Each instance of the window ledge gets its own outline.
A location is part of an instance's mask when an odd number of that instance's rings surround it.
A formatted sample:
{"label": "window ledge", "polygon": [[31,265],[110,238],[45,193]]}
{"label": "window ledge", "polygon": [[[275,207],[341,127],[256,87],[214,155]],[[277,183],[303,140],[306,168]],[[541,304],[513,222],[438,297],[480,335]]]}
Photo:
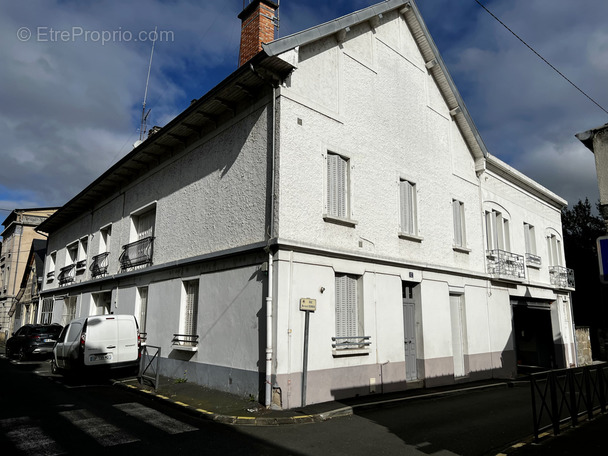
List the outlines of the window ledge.
{"label": "window ledge", "polygon": [[333,349],[332,352],[332,356],[335,357],[361,356],[366,356],[370,354],[371,350],[369,349]]}
{"label": "window ledge", "polygon": [[472,249],[465,247],[456,245],[452,245],[454,246],[452,247],[454,251],[461,253],[469,254],[472,250]]}
{"label": "window ledge", "polygon": [[349,218],[345,218],[333,216],[326,214],[323,215],[323,220],[326,222],[333,223],[345,226],[351,227],[355,227],[358,223],[357,221]]}
{"label": "window ledge", "polygon": [[408,240],[416,242],[422,242],[424,238],[421,236],[416,235],[407,233],[399,232],[397,236],[401,239]]}
{"label": "window ledge", "polygon": [[192,352],[196,352],[198,351],[198,347],[194,346],[180,345],[172,345],[172,348],[176,350],[183,351]]}
{"label": "window ledge", "polygon": [[526,263],[526,267],[535,269],[540,270],[542,267],[542,265],[533,264],[529,263]]}

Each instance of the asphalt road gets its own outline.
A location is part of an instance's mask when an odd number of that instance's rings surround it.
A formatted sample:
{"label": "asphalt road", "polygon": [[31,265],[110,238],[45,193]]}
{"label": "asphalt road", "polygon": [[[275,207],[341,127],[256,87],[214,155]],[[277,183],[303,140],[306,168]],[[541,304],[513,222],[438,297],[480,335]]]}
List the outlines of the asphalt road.
{"label": "asphalt road", "polygon": [[100,379],[68,382],[51,374],[48,363],[31,362],[17,363],[1,358],[0,363],[0,453],[7,456],[20,455],[48,456],[61,454],[78,455],[171,455],[175,454],[194,455],[204,454],[219,455],[274,455],[297,454],[275,445],[241,433],[234,427],[198,419],[160,403],[112,386],[108,379]]}
{"label": "asphalt road", "polygon": [[266,427],[230,426],[193,417],[166,404],[114,386],[109,379],[95,378],[71,380],[51,374],[49,363],[32,361],[20,363],[0,358],[0,448],[3,455],[108,454],[146,454],[301,455],[453,455],[472,456],[493,455],[531,434],[528,384],[511,388],[496,386],[488,389],[465,391],[447,396],[419,398],[380,407],[356,408],[354,416],[320,423]]}

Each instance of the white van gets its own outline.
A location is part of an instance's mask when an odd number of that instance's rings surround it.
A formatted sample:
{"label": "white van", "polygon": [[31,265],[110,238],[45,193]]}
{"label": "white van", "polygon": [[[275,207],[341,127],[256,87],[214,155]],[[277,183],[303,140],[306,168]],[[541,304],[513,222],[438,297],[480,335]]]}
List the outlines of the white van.
{"label": "white van", "polygon": [[140,349],[140,337],[137,322],[133,315],[115,315],[111,314],[86,317],[72,320],[62,331],[53,349],[52,368],[53,372],[95,368],[112,368],[135,367],[139,365]]}

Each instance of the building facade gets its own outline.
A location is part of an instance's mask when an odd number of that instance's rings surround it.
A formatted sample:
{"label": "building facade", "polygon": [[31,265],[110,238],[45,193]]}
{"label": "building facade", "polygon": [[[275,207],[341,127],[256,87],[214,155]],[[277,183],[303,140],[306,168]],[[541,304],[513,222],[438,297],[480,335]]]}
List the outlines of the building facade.
{"label": "building facade", "polygon": [[13,315],[15,311],[16,298],[21,286],[21,282],[26,268],[27,258],[30,252],[33,240],[38,239],[46,240],[46,237],[36,232],[35,228],[57,210],[57,208],[33,208],[29,209],[16,209],[12,211],[2,224],[4,229],[0,235],[2,239],[2,246],[0,256],[0,341],[5,340],[13,331]]}
{"label": "building facade", "polygon": [[[57,320],[71,305],[75,316],[112,312],[136,314],[149,345],[161,348],[161,373],[242,395],[252,394],[286,408],[358,395],[516,375],[518,367],[567,367],[576,363],[570,301],[573,279],[563,261],[560,210],[567,202],[488,153],[413,1],[390,0],[308,30],[266,44],[231,75],[116,164],[39,228],[50,234],[43,297]],[[276,6],[272,1],[257,0],[247,7],[250,15],[260,14],[258,6]],[[313,308],[305,335],[306,308]]]}

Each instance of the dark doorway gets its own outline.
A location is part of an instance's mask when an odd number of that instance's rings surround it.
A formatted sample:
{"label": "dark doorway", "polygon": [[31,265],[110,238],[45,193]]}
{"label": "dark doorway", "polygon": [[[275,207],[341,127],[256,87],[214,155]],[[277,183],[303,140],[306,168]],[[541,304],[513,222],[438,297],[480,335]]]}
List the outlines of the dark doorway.
{"label": "dark doorway", "polygon": [[533,308],[526,305],[513,305],[513,324],[515,337],[518,371],[537,368],[556,368],[555,353],[550,308]]}

